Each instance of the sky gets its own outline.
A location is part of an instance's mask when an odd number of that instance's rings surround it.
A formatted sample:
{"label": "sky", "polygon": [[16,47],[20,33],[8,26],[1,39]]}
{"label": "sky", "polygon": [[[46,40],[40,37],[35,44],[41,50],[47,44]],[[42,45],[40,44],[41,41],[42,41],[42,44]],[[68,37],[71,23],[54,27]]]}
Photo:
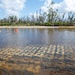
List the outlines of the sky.
{"label": "sky", "polygon": [[31,14],[36,15],[36,10],[38,13],[40,9],[45,12],[47,12],[47,7],[50,5],[51,1],[55,2],[54,6],[53,7],[54,9],[58,9],[59,11],[59,13],[69,12],[70,11],[75,12],[75,0],[0,0],[0,18],[3,18],[14,15],[15,17],[15,15],[19,17],[27,16],[28,15],[33,15]]}

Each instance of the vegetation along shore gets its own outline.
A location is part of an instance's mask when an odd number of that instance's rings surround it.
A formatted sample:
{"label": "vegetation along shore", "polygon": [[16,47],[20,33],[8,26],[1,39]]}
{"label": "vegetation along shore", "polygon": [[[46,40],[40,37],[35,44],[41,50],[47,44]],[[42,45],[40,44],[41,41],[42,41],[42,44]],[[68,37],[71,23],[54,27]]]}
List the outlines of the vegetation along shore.
{"label": "vegetation along shore", "polygon": [[54,3],[53,1],[48,8],[48,11],[47,12],[43,12],[41,9],[38,11],[36,11],[36,16],[32,15],[26,16],[19,18],[16,16],[10,16],[6,18],[0,19],[0,26],[74,26],[75,22],[75,13],[71,12],[67,12],[62,14],[60,14],[58,9],[53,9],[53,7],[52,7]]}

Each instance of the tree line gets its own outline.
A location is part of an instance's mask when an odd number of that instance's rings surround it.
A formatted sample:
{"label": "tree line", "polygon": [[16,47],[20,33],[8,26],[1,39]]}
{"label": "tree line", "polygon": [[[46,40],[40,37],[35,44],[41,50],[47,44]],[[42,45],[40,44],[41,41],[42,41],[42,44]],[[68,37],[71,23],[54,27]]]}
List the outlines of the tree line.
{"label": "tree line", "polygon": [[10,16],[7,18],[0,19],[0,26],[11,26],[15,25],[22,26],[20,25],[29,26],[39,26],[37,25],[42,26],[70,26],[74,25],[75,21],[75,13],[71,12],[63,13],[62,14],[58,12],[60,11],[58,9],[54,10],[52,6],[53,6],[54,2],[52,2],[48,8],[48,11],[46,12],[42,12],[40,8],[39,12],[40,13],[36,12],[36,17],[33,15],[20,18],[19,18],[16,16]]}

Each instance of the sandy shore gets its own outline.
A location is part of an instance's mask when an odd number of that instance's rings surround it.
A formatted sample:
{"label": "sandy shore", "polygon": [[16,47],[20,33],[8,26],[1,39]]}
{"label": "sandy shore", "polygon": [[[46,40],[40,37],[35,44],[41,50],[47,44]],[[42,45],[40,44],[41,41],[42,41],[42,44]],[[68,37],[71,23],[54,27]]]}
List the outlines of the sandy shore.
{"label": "sandy shore", "polygon": [[0,26],[0,28],[75,28],[75,26]]}

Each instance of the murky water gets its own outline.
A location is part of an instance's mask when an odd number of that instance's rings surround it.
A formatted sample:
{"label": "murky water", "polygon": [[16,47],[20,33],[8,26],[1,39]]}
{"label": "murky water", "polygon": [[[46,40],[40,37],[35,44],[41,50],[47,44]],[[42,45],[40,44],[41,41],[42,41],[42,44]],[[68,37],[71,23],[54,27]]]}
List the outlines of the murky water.
{"label": "murky water", "polygon": [[46,29],[48,28],[44,29],[46,28],[40,29],[33,28],[35,29],[31,28],[27,29],[22,29],[22,28],[17,30],[16,32],[16,30],[12,28],[13,29],[0,29],[0,48],[9,47],[25,47],[27,45],[47,45],[54,44],[52,45],[56,44],[54,45],[60,45],[58,44],[63,45],[69,44],[67,45],[71,44],[69,45],[74,45],[75,43],[75,29]]}

